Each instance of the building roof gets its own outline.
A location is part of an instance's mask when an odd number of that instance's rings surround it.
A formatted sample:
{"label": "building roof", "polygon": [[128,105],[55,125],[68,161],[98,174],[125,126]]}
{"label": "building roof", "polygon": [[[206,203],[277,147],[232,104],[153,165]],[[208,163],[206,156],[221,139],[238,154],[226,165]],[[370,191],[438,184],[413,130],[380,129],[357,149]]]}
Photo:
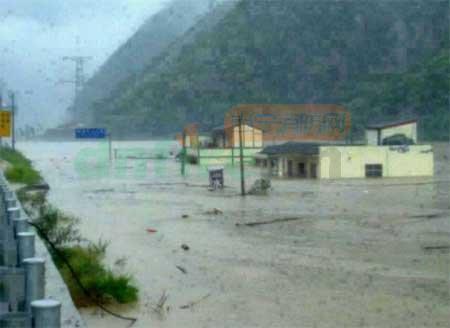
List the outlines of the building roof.
{"label": "building roof", "polygon": [[224,132],[225,130],[225,126],[223,125],[219,125],[221,126],[214,127],[212,130],[212,132],[216,133],[219,132]]}
{"label": "building roof", "polygon": [[407,119],[403,119],[387,121],[381,121],[370,123],[367,125],[367,129],[381,129],[399,126],[413,123],[417,123],[418,119],[416,118],[409,118]]}
{"label": "building roof", "polygon": [[270,155],[287,154],[291,154],[312,155],[319,155],[319,147],[323,144],[315,143],[292,142],[288,142],[280,145],[274,145],[265,147],[260,153]]}

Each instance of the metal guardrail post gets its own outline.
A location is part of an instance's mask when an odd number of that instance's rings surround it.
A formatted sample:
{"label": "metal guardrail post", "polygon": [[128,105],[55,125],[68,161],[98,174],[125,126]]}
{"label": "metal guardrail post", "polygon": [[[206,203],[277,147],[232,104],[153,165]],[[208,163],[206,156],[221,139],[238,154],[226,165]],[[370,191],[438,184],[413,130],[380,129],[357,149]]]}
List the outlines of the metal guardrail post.
{"label": "metal guardrail post", "polygon": [[25,259],[32,258],[35,256],[35,233],[31,232],[23,232],[17,234],[18,244],[18,263],[20,267],[22,263]]}
{"label": "metal guardrail post", "polygon": [[26,218],[16,218],[13,220],[13,224],[14,232],[16,236],[16,238],[19,233],[27,232],[28,230],[28,223]]}
{"label": "metal guardrail post", "polygon": [[7,208],[7,224],[10,225],[12,224],[13,220],[20,217],[20,208],[18,207],[13,207],[11,208]]}
{"label": "metal guardrail post", "polygon": [[61,302],[51,299],[42,299],[31,302],[32,318],[32,328],[61,328]]}
{"label": "metal guardrail post", "polygon": [[9,198],[5,200],[6,206],[6,208],[10,208],[17,207],[17,200],[14,198]]}
{"label": "metal guardrail post", "polygon": [[25,306],[26,310],[30,310],[31,302],[45,298],[45,260],[42,258],[34,258],[27,258],[22,262],[25,268]]}

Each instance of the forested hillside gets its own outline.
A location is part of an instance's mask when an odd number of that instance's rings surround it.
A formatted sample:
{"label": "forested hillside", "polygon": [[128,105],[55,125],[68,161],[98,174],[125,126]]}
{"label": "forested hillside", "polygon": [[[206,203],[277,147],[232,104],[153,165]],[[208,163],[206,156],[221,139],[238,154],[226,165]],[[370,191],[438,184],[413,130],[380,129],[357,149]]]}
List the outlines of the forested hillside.
{"label": "forested hillside", "polygon": [[75,101],[73,112],[77,121],[87,121],[91,118],[92,110],[92,106],[95,101],[108,97],[113,90],[116,89],[121,82],[128,79],[132,79],[151,63],[152,59],[158,56],[162,53],[179,37],[191,28],[198,20],[203,15],[209,10],[212,3],[217,3],[209,0],[172,0],[162,11],[151,17],[139,28],[137,32],[118,49],[87,82],[84,88]]}
{"label": "forested hillside", "polygon": [[106,125],[117,133],[150,133],[154,135],[176,132],[185,122],[201,122],[205,127],[221,124],[224,112],[233,106],[242,103],[337,103],[346,105],[354,115],[354,132],[358,132],[368,119],[415,114],[423,116],[422,136],[428,138],[442,138],[448,134],[448,51],[448,1],[442,1],[310,1],[286,0],[282,1],[241,0],[223,19],[207,29],[201,29],[191,41],[182,43],[181,49],[175,53],[169,51],[154,59],[142,75],[135,79],[128,79],[108,97],[97,103],[93,112],[94,122]]}

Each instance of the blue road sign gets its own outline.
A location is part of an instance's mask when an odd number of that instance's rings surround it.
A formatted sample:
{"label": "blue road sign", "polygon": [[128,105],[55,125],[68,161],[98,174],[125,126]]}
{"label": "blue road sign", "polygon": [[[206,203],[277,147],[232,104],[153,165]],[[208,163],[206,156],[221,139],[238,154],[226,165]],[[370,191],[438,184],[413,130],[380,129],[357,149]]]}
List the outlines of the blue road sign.
{"label": "blue road sign", "polygon": [[76,129],[75,130],[75,138],[80,139],[102,139],[107,137],[106,129],[102,128],[78,128]]}

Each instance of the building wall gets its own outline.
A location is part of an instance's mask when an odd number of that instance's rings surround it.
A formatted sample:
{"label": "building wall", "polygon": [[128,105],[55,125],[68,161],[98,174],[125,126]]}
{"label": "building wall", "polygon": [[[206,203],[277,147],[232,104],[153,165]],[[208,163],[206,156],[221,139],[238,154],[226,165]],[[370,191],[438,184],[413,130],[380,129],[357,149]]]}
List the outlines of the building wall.
{"label": "building wall", "polygon": [[[205,165],[211,165],[220,164],[222,165],[235,163],[239,163],[240,159],[240,152],[239,148],[202,148],[198,149],[194,148],[188,148],[187,153],[188,155],[196,157],[200,156],[200,164]],[[253,162],[255,155],[263,149],[260,148],[244,148],[243,150],[244,162]]]}
{"label": "building wall", "polygon": [[[255,147],[259,148],[263,146],[263,138],[262,131],[258,129],[252,127],[248,125],[243,125],[242,128],[243,139],[243,143],[244,147]],[[234,147],[239,147],[239,127],[237,126],[233,128],[233,139]]]}
{"label": "building wall", "polygon": [[376,130],[371,129],[367,129],[366,132],[366,141],[368,145],[378,145],[378,131]]}
{"label": "building wall", "polygon": [[[398,134],[404,134],[408,138],[412,139],[417,144],[417,122],[412,123],[406,124],[398,126],[386,128],[382,129],[380,133],[380,143],[385,138]],[[378,131],[375,129],[366,129],[366,141],[368,145],[374,145],[372,146],[378,145]]]}
{"label": "building wall", "polygon": [[403,134],[407,137],[411,139],[416,143],[417,143],[417,123],[415,122],[413,123],[383,129],[381,132],[381,141],[385,138],[389,137],[396,134]]}
{"label": "building wall", "polygon": [[[287,154],[269,157],[268,157],[266,163],[262,160],[259,161],[260,166],[263,163],[267,164],[267,169],[274,175],[281,177],[294,177],[313,178],[312,169],[311,165],[314,164],[316,165],[316,176],[318,176],[318,162],[319,164],[318,156],[312,156],[290,155]],[[305,175],[301,177],[299,166],[302,162],[305,166]],[[289,175],[289,161],[293,162],[292,163],[292,168],[291,175]],[[271,162],[275,162],[275,167],[272,167]]]}
{"label": "building wall", "polygon": [[370,164],[381,164],[383,167],[383,177],[433,176],[434,172],[434,157],[432,145],[415,145],[413,146],[327,146],[320,147],[319,166],[319,177],[324,179],[331,178],[361,178],[365,177],[365,165]]}

